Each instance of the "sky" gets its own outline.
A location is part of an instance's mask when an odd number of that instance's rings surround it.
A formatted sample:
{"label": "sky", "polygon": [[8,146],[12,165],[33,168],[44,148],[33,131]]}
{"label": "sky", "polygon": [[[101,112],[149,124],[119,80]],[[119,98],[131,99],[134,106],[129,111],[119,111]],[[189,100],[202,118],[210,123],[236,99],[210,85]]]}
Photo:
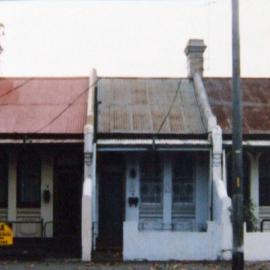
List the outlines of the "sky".
{"label": "sky", "polygon": [[[98,1],[44,1],[1,1],[0,3],[0,20],[5,26],[5,36],[1,39],[4,51],[0,58],[0,76],[88,76],[91,68],[96,68],[98,75],[103,76],[181,77],[186,76],[186,58],[184,51],[188,38],[203,38],[207,47],[204,55],[205,75],[217,77],[231,76],[231,0],[219,0],[135,1],[122,0]],[[246,77],[270,77],[270,0],[240,0],[241,67],[241,76]]]}

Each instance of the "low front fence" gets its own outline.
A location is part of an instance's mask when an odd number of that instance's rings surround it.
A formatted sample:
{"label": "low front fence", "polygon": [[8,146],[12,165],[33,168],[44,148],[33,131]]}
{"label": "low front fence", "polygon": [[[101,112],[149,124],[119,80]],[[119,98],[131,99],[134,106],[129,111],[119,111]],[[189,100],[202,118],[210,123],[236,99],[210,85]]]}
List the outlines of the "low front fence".
{"label": "low front fence", "polygon": [[138,230],[138,224],[134,221],[124,221],[124,241],[123,256],[124,260],[156,260],[160,261],[175,260],[215,260],[220,259],[221,253],[221,227],[215,222],[208,222],[207,231],[203,232],[182,231],[154,230]]}
{"label": "low front fence", "polygon": [[20,238],[26,237],[24,238],[31,237],[35,237],[42,238],[44,235],[44,224],[43,219],[38,219],[40,220],[26,220],[6,221],[1,221],[0,219],[0,223],[4,223],[8,225],[13,231],[13,236],[16,237],[22,237]]}
{"label": "low front fence", "polygon": [[270,232],[245,232],[244,237],[244,248],[245,260],[250,261],[266,261],[270,260],[270,251],[269,247],[270,243]]}

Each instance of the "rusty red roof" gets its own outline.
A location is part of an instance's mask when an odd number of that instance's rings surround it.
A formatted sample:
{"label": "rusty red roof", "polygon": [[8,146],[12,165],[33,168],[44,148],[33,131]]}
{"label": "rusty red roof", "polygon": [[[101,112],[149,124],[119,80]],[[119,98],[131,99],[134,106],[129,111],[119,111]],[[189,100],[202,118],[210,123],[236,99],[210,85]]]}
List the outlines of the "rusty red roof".
{"label": "rusty red roof", "polygon": [[[86,90],[88,86],[88,78],[0,78],[0,134],[83,134],[83,130],[86,118]],[[82,92],[85,92],[77,99],[76,99]],[[74,99],[77,101],[73,103]]]}
{"label": "rusty red roof", "polygon": [[[243,94],[243,131],[244,135],[257,134],[270,134],[270,79],[256,78],[243,78],[241,82]],[[231,79],[227,78],[204,78],[204,83],[208,96],[210,104],[215,115],[217,116],[218,122],[225,134],[230,134],[232,126],[231,113],[231,104],[232,100],[231,93]]]}

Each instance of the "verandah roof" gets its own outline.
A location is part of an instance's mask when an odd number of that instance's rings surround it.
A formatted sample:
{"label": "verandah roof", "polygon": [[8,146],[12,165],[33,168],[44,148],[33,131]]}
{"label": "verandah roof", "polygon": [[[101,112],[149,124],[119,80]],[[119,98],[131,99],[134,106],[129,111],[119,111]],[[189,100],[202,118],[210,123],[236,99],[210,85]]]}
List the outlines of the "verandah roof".
{"label": "verandah roof", "polygon": [[[266,78],[243,78],[241,81],[241,85],[243,93],[243,135],[270,135],[270,79]],[[216,115],[218,122],[222,129],[224,134],[231,134],[232,123],[231,116],[232,107],[231,82],[231,78],[205,78],[204,83],[213,112]]]}
{"label": "verandah roof", "polygon": [[[202,135],[207,133],[202,121],[200,112],[194,92],[192,80],[175,78],[102,78],[98,83],[98,134],[104,135],[139,135],[146,134],[152,135],[158,133],[165,135]],[[87,94],[89,79],[85,77],[67,78],[0,78],[0,134],[82,134],[86,120]],[[243,112],[244,134],[264,134],[270,135],[270,79],[246,78],[242,80],[243,94]],[[203,78],[210,104],[225,134],[231,134],[231,80],[227,78]],[[180,89],[176,92],[180,81],[182,81]],[[163,119],[167,120],[162,124]]]}
{"label": "verandah roof", "polygon": [[[0,134],[83,134],[83,131],[86,119],[86,96],[87,94],[85,90],[88,86],[89,78],[0,78]],[[70,106],[69,106],[82,92],[83,94]]]}

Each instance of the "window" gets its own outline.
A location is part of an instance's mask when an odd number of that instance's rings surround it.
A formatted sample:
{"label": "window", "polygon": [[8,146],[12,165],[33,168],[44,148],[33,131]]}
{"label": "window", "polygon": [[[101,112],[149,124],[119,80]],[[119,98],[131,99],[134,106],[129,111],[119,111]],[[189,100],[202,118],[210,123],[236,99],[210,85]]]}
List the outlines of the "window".
{"label": "window", "polygon": [[8,193],[8,159],[6,155],[2,153],[0,155],[0,207],[7,207]]}
{"label": "window", "polygon": [[140,186],[141,201],[140,206],[140,219],[144,221],[154,221],[154,222],[158,221],[162,224],[162,215],[163,207],[162,209],[163,193],[163,164],[160,157],[156,154],[147,154],[142,158],[140,166],[141,177]]}
{"label": "window", "polygon": [[160,159],[156,156],[148,156],[143,159],[141,166],[141,201],[144,203],[161,203],[162,187],[162,170],[161,163]]}
{"label": "window", "polygon": [[173,203],[176,204],[178,203],[183,204],[193,204],[194,198],[194,183],[193,178],[192,161],[191,156],[186,154],[183,158],[183,156],[179,156],[174,159],[173,168]]}
{"label": "window", "polygon": [[17,207],[40,207],[40,200],[41,178],[41,162],[40,158],[38,154],[34,152],[27,151],[22,153],[19,157],[18,162],[18,170],[17,193]]}
{"label": "window", "polygon": [[169,154],[163,157],[161,154],[155,153],[148,154],[143,156],[140,161],[140,203],[139,216],[140,218],[139,229],[162,230],[182,230],[191,231],[195,229],[195,169],[196,167],[194,154],[189,152],[183,152],[176,154]]}
{"label": "window", "polygon": [[259,174],[259,202],[260,206],[270,206],[270,172],[269,168],[270,164],[270,159],[269,154],[264,154],[260,157]]}
{"label": "window", "polygon": [[187,153],[183,153],[174,156],[172,167],[172,177],[173,195],[172,202],[173,200],[172,209],[172,222],[178,229],[189,230],[193,230],[193,224],[195,217],[195,185],[193,165],[193,159],[191,154]]}

